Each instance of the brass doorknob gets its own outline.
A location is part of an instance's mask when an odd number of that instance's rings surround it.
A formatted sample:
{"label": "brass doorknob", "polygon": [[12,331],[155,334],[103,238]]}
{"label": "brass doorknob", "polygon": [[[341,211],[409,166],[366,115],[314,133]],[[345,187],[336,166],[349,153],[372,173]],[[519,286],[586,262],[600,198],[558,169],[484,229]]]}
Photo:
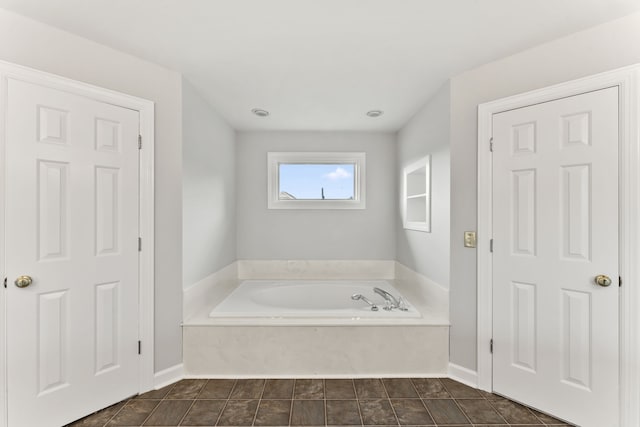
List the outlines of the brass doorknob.
{"label": "brass doorknob", "polygon": [[22,288],[28,287],[28,286],[32,284],[33,281],[31,277],[29,276],[24,275],[17,278],[14,282],[17,287]]}
{"label": "brass doorknob", "polygon": [[606,287],[610,286],[612,282],[610,278],[608,276],[604,275],[597,275],[594,280],[597,285],[601,286]]}

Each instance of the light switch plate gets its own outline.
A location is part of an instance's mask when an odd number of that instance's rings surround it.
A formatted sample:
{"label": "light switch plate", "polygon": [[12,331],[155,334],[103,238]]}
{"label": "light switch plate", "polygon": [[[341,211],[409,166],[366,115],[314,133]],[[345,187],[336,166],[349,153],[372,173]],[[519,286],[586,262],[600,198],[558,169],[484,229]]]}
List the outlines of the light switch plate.
{"label": "light switch plate", "polygon": [[474,231],[465,231],[464,234],[464,247],[472,248],[476,248],[476,232]]}

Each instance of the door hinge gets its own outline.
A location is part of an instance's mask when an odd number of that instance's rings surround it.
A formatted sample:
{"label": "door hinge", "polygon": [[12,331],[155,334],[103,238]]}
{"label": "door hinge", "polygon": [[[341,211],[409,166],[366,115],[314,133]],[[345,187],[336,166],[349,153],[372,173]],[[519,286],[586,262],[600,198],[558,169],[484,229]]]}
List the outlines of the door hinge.
{"label": "door hinge", "polygon": [[[623,286],[622,285],[622,279],[620,275],[619,277],[619,287]],[[5,288],[6,286],[6,277],[5,279]]]}
{"label": "door hinge", "polygon": [[493,152],[493,137],[491,137],[490,140],[489,149],[490,147],[490,152]]}
{"label": "door hinge", "polygon": [[140,134],[138,137],[138,148],[141,149],[142,147],[142,137]]}
{"label": "door hinge", "polygon": [[490,353],[493,354],[493,339],[490,339]]}
{"label": "door hinge", "polygon": [[138,344],[138,353],[140,356],[141,352],[141,342],[139,339]]}
{"label": "door hinge", "polygon": [[4,281],[4,288],[7,288],[7,279],[5,276]]}
{"label": "door hinge", "polygon": [[493,239],[490,239],[490,243],[489,241],[490,245],[489,246],[491,247],[489,248],[491,253],[493,253]]}
{"label": "door hinge", "polygon": [[142,250],[142,239],[140,236],[138,239],[138,251],[141,252]]}

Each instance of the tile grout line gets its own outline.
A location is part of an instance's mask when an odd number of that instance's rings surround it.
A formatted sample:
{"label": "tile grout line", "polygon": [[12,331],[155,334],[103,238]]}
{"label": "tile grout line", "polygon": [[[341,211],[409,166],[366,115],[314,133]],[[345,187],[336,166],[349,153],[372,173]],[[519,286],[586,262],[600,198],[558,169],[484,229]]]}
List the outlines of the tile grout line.
{"label": "tile grout line", "polygon": [[117,414],[119,414],[126,405],[131,399],[127,399],[120,409],[113,414],[103,425],[103,427],[107,427],[110,422],[114,419]]}
{"label": "tile grout line", "polygon": [[198,399],[196,398],[195,397],[192,401],[191,405],[189,405],[189,406],[180,420],[177,424],[177,426],[180,426],[187,416],[195,404]]}
{"label": "tile grout line", "polygon": [[397,426],[400,426],[400,422],[394,407],[391,401],[391,399],[383,379],[379,379],[379,380],[383,387],[384,391],[387,396],[387,399],[395,418]]}
{"label": "tile grout line", "polygon": [[327,409],[326,388],[326,381],[323,377],[322,382],[323,399],[324,419],[324,426],[327,427],[328,425]]}
{"label": "tile grout line", "polygon": [[254,426],[256,421],[258,412],[260,408],[260,406],[266,386],[268,379],[264,379],[264,383],[263,384],[262,389],[258,398],[258,402],[255,411],[251,426]]}
{"label": "tile grout line", "polygon": [[[417,387],[416,387],[414,382],[413,379],[409,379],[420,400],[422,404],[426,410],[431,419],[435,426],[437,424],[436,423],[435,419],[424,401],[424,400],[418,391]],[[437,378],[436,380],[444,387],[441,382]]]}
{"label": "tile grout line", "polygon": [[293,383],[292,388],[290,399],[291,399],[290,409],[288,425],[289,426],[291,425],[293,413],[293,407],[295,392],[296,379],[293,379]]}
{"label": "tile grout line", "polygon": [[[187,416],[193,407],[205,388],[209,382],[211,380],[207,379],[203,384],[201,388],[192,400],[192,402],[187,409],[177,424],[177,426],[180,426]],[[169,394],[168,392],[167,395]]]}
{"label": "tile grout line", "polygon": [[141,424],[140,422],[140,426],[143,426],[146,421],[153,415],[162,401],[164,401],[164,399],[161,399],[155,406],[153,409],[142,422]]}
{"label": "tile grout line", "polygon": [[[491,400],[487,399],[491,407],[504,419],[506,424],[510,426],[513,426],[522,425],[526,426],[528,424],[518,423],[511,423],[506,420],[506,419],[500,412],[493,402],[499,400]],[[544,426],[546,424],[540,420],[536,415],[532,413],[534,416],[538,421],[538,425],[540,425]],[[513,403],[517,403],[516,402],[506,399],[508,401]],[[522,406],[528,410],[529,410],[529,408],[522,405]]]}
{"label": "tile grout line", "polygon": [[451,392],[447,387],[445,383],[441,381],[442,384],[445,389],[451,396],[453,401],[456,406],[467,420],[469,424],[473,424],[470,419],[467,415],[466,413],[459,404],[457,400],[457,398],[455,398]]}
{"label": "tile grout line", "polygon": [[149,419],[155,412],[159,406],[162,401],[168,400],[167,397],[180,381],[179,381],[175,383],[174,383],[172,387],[167,392],[158,402],[153,409],[148,415],[140,424],[140,426],[143,426],[145,422],[149,420]]}
{"label": "tile grout line", "polygon": [[364,426],[364,420],[360,406],[360,402],[355,385],[355,380],[351,379],[352,386],[355,398],[356,398],[356,404],[358,411],[359,416],[360,418],[360,422],[361,426]]}
{"label": "tile grout line", "polygon": [[215,425],[217,426],[224,411],[228,405],[230,398],[238,383],[238,379],[235,379],[233,385],[230,390],[228,394],[224,404],[219,413],[214,424]]}

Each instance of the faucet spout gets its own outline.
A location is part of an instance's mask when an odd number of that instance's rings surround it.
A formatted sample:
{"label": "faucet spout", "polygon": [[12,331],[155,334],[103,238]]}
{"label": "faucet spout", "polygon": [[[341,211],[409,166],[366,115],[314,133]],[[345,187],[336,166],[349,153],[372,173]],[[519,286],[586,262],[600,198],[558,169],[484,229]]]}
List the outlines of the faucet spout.
{"label": "faucet spout", "polygon": [[384,309],[388,311],[396,308],[402,311],[408,311],[404,303],[401,298],[397,299],[392,295],[388,292],[378,287],[374,287],[374,292],[378,294],[384,298],[387,303]]}
{"label": "faucet spout", "polygon": [[388,292],[380,288],[376,287],[374,287],[374,292],[378,294],[384,298],[389,304],[391,308],[398,307],[399,305],[399,301],[392,295]]}

